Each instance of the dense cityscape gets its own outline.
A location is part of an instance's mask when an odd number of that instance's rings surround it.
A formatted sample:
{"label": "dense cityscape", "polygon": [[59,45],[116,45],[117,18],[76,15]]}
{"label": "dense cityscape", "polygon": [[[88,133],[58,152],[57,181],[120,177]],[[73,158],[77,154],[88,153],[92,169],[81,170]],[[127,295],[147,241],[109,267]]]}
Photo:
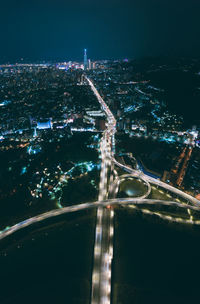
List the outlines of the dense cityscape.
{"label": "dense cityscape", "polygon": [[[116,120],[116,154],[119,161],[129,166],[133,165],[148,174],[182,190],[198,199],[200,191],[199,167],[200,159],[200,148],[199,125],[185,124],[182,116],[174,113],[168,109],[163,88],[155,86],[155,79],[162,73],[174,72],[185,73],[185,69],[198,77],[198,62],[194,61],[174,68],[165,64],[148,63],[149,69],[142,71],[143,67],[141,63],[126,60],[120,61],[106,61],[92,62],[86,58],[87,63],[68,62],[53,64],[22,64],[1,66],[1,122],[0,126],[1,176],[1,199],[10,212],[10,207],[13,201],[20,200],[19,205],[14,212],[14,218],[17,210],[22,215],[20,207],[27,212],[47,209],[65,204],[65,192],[68,193],[67,184],[81,183],[87,180],[86,174],[93,176],[88,193],[94,193],[90,199],[95,199],[98,185],[98,173],[100,169],[100,163],[98,159],[98,148],[101,134],[106,128],[106,119],[105,114],[99,106],[91,90],[85,81],[83,71],[93,80],[98,90],[111,110]],[[82,147],[81,156],[77,150],[77,145]],[[4,213],[1,211],[2,223],[4,222]]]}
{"label": "dense cityscape", "polygon": [[196,304],[200,301],[199,291],[200,213],[200,118],[199,111],[200,89],[200,1],[194,0],[72,0],[9,0],[0,2],[0,35],[1,39],[0,58],[0,298],[0,304]]}
{"label": "dense cityscape", "polygon": [[[188,225],[199,228],[200,178],[200,124],[184,120],[184,116],[171,108],[167,101],[171,92],[162,83],[162,75],[171,78],[175,72],[181,76],[189,72],[198,82],[200,67],[200,62],[196,60],[183,60],[175,64],[167,58],[152,60],[108,60],[92,61],[87,59],[87,52],[85,48],[82,62],[66,62],[27,64],[8,64],[0,66],[1,101],[0,106],[1,116],[0,121],[1,187],[0,191],[1,205],[1,255],[6,265],[19,262],[12,262],[27,255],[26,249],[34,243],[48,242],[57,229],[68,231],[69,236],[80,237],[80,229],[86,234],[83,238],[84,242],[88,242],[88,250],[85,254],[85,261],[76,256],[76,268],[79,263],[86,263],[86,269],[78,272],[69,285],[68,300],[80,303],[146,303],[148,297],[156,303],[161,299],[162,293],[155,298],[154,288],[147,292],[144,286],[137,283],[131,283],[130,274],[126,272],[126,280],[120,274],[119,262],[122,233],[118,228],[127,220],[127,228],[133,225],[149,225],[149,230],[156,226],[167,231],[169,224],[174,234],[186,233]],[[16,292],[21,287],[17,284],[13,286],[15,303],[22,302],[27,296],[27,286],[22,297]],[[7,297],[6,278],[1,299],[2,303],[13,303],[12,297]],[[181,295],[173,292],[174,303]],[[45,288],[36,292],[45,296]],[[166,298],[168,303],[172,296],[171,291]],[[196,94],[199,98],[199,87],[195,87]],[[126,258],[122,263],[130,263],[126,253]],[[61,228],[60,223],[66,223],[67,227]],[[17,271],[13,265],[11,271]],[[78,299],[74,298],[78,291]],[[55,295],[50,296],[55,300]]]}

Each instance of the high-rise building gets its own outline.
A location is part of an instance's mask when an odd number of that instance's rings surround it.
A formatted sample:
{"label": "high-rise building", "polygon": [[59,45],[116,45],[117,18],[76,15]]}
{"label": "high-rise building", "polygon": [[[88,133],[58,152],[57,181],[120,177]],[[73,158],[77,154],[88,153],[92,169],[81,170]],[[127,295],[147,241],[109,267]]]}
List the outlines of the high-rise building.
{"label": "high-rise building", "polygon": [[87,55],[87,49],[84,49],[84,70],[87,70],[88,66]]}
{"label": "high-rise building", "polygon": [[88,59],[88,68],[90,71],[91,67],[91,61],[92,60]]}
{"label": "high-rise building", "polygon": [[37,128],[35,126],[34,131],[33,137],[37,137]]}

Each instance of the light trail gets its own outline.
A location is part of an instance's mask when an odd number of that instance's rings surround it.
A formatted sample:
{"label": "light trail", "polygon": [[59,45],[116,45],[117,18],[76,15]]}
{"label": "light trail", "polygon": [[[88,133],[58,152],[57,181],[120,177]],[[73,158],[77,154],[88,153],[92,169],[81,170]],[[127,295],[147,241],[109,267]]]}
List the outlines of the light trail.
{"label": "light trail", "polygon": [[[127,206],[139,210],[145,214],[154,215],[170,222],[174,222],[186,224],[200,225],[200,220],[194,220],[191,211],[200,211],[200,201],[178,189],[149,176],[138,170],[135,170],[121,164],[114,159],[115,149],[115,143],[116,121],[112,113],[89,78],[85,76],[91,88],[107,117],[107,127],[103,134],[100,144],[101,160],[102,158],[100,177],[98,201],[90,203],[85,203],[50,211],[25,220],[11,227],[6,228],[0,232],[0,240],[28,226],[52,217],[58,216],[62,214],[84,210],[91,208],[97,208],[97,217],[95,233],[94,258],[94,263],[92,277],[92,287],[91,304],[110,304],[111,290],[111,271],[113,255],[113,244],[114,228],[113,224],[114,214],[114,210],[109,207],[115,205]],[[121,198],[107,199],[109,193],[117,193],[121,177],[118,177],[115,169],[114,171],[114,164],[123,169],[133,176],[137,177],[145,181],[148,186],[148,195],[149,193],[149,187],[150,183],[154,184],[170,191],[184,198],[196,206],[187,205],[178,202],[150,199],[146,199],[146,195],[139,198],[129,198],[125,199]],[[186,209],[190,218],[186,219],[179,217],[175,217],[150,210],[143,206],[144,205],[154,205],[173,206]],[[110,168],[110,179],[108,184],[108,174]],[[114,182],[113,172],[115,176],[116,180]]]}
{"label": "light trail", "polygon": [[115,164],[129,173],[139,177],[144,180],[161,187],[187,200],[191,203],[195,205],[200,206],[200,202],[199,200],[184,192],[172,186],[154,178],[149,176],[145,174],[141,171],[136,170],[129,167],[125,166],[117,161],[113,158],[112,159]]}
{"label": "light trail", "polygon": [[136,198],[140,199],[144,199],[148,197],[151,192],[151,187],[149,182],[144,179],[143,179],[136,174],[126,174],[124,175],[123,175],[116,177],[115,181],[112,183],[112,187],[110,187],[110,195],[114,198],[115,198],[119,190],[120,183],[127,180],[127,179],[129,180],[134,178],[138,178],[136,179],[143,181],[147,188],[147,190],[145,194],[139,197]]}
{"label": "light trail", "polygon": [[[113,237],[114,233],[113,220],[114,213],[109,209],[99,207],[97,213],[96,236],[95,240],[94,253],[94,262],[92,278],[92,287],[91,304],[110,304],[111,282],[111,270],[113,254]],[[99,188],[99,194],[98,201],[101,202],[108,198],[108,168],[111,169],[111,146],[112,148],[112,154],[116,150],[112,144],[115,144],[114,137],[115,129],[116,125],[116,121],[110,110],[94,86],[92,82],[89,78],[85,77],[89,84],[91,88],[107,117],[107,128],[104,132],[101,140],[100,147],[102,163],[101,164],[101,168]],[[100,228],[102,233],[100,239],[97,233]],[[98,213],[99,209],[103,217],[99,218]]]}
{"label": "light trail", "polygon": [[[99,220],[102,221],[103,215],[103,207],[106,207],[114,205],[126,206],[133,205],[139,206],[142,205],[154,205],[173,206],[187,210],[196,211],[200,211],[200,207],[185,204],[174,201],[169,201],[150,199],[125,198],[124,198],[120,198],[116,199],[110,199],[100,202],[98,201],[80,204],[72,206],[65,207],[61,209],[55,209],[22,221],[10,227],[6,227],[4,230],[0,231],[0,240],[20,230],[36,223],[41,222],[49,218],[52,218],[60,215],[89,209],[94,208],[98,208],[97,212]],[[188,224],[195,224],[200,225],[200,220],[195,220],[188,222],[183,219],[183,223]],[[102,235],[102,226],[96,225],[98,226],[96,230],[96,235]],[[114,214],[114,211],[115,210],[104,208],[110,212],[110,217],[113,221]],[[152,214],[156,214],[157,213],[151,210]],[[111,230],[111,227],[108,231],[109,234]],[[139,209],[141,210],[144,208],[142,207]]]}
{"label": "light trail", "polygon": [[184,219],[180,217],[174,217],[169,215],[165,215],[161,213],[148,210],[143,208],[141,209],[134,205],[130,206],[129,207],[137,210],[145,214],[151,215],[155,215],[159,217],[164,220],[166,220],[170,222],[185,224],[187,224],[200,225],[200,220],[196,220],[196,222],[190,214],[190,219]]}

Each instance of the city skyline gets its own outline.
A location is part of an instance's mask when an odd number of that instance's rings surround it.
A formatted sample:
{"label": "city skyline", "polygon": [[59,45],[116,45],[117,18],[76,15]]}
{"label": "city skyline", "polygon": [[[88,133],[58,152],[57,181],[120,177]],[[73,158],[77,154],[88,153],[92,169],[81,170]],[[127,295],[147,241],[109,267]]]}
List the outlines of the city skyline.
{"label": "city skyline", "polygon": [[199,300],[199,278],[200,266],[197,262],[200,250],[200,118],[198,108],[200,97],[200,0],[9,0],[0,3],[0,35],[1,39],[0,60],[0,248],[1,287],[0,304],[61,304],[65,303],[82,304],[197,304]]}
{"label": "city skyline", "polygon": [[199,56],[200,50],[199,33],[200,35],[200,21],[198,17],[200,10],[200,2],[195,0],[187,1],[172,1],[146,0],[140,1],[136,0],[132,1],[127,0],[123,1],[90,1],[92,0],[82,1],[78,0],[71,2],[59,0],[59,1],[32,1],[27,2],[23,0],[19,1],[12,0],[0,4],[2,15],[0,22],[1,48],[0,51],[0,62],[15,62],[21,59],[33,61],[40,60],[55,60],[59,59],[80,60],[82,56],[79,50],[87,46],[94,60],[100,59],[137,58],[152,56]]}
{"label": "city skyline", "polygon": [[[53,304],[59,300],[77,303],[105,304],[116,303],[133,304],[136,296],[145,303],[161,303],[163,298],[159,283],[162,277],[162,288],[172,304],[176,304],[178,298],[183,303],[189,303],[182,291],[182,285],[186,285],[191,304],[196,302],[199,296],[199,282],[194,277],[196,258],[199,252],[197,236],[200,231],[200,184],[199,180],[200,156],[200,124],[187,128],[182,117],[171,112],[163,99],[163,89],[154,82],[155,77],[171,71],[170,79],[175,71],[171,69],[171,63],[150,62],[149,66],[141,64],[137,73],[132,62],[110,61],[96,62],[95,68],[88,68],[87,51],[83,50],[83,62],[77,66],[72,63],[52,64],[10,65],[2,67],[0,71],[1,87],[0,147],[1,163],[0,182],[0,210],[0,260],[3,279],[0,300],[5,304],[9,298],[8,290],[12,292],[12,302],[25,304],[32,294],[30,303],[43,303],[43,299]],[[182,76],[187,68],[194,76],[199,62],[184,60],[176,68]],[[171,273],[177,266],[176,256],[180,261],[179,271],[172,278]],[[152,68],[154,72],[150,81],[144,80],[146,74],[150,77]],[[193,261],[193,264],[185,269],[185,260]],[[10,278],[16,276],[20,279],[10,282]],[[146,278],[146,269],[150,269]],[[198,249],[190,250],[196,245]],[[120,253],[125,249],[125,255]],[[190,277],[189,284],[186,277]],[[146,293],[147,287],[150,293]]]}

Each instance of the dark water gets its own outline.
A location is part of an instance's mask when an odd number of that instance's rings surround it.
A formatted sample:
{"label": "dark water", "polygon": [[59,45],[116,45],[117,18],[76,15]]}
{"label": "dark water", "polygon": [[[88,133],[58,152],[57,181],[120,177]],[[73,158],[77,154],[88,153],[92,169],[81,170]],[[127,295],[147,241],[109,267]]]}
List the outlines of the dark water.
{"label": "dark water", "polygon": [[91,291],[91,280],[93,253],[94,237],[95,210],[89,212],[85,211],[81,213],[67,215],[48,221],[44,224],[35,226],[21,232],[6,240],[1,242],[0,270],[1,269],[0,304],[35,303],[89,303]]}
{"label": "dark water", "polygon": [[113,275],[113,304],[139,304],[154,303],[187,304],[200,303],[200,276],[199,278],[200,268],[199,258],[200,250],[200,227],[187,225],[173,224],[162,222],[157,217],[145,217],[140,214],[121,209],[115,212],[115,239],[114,252]]}

